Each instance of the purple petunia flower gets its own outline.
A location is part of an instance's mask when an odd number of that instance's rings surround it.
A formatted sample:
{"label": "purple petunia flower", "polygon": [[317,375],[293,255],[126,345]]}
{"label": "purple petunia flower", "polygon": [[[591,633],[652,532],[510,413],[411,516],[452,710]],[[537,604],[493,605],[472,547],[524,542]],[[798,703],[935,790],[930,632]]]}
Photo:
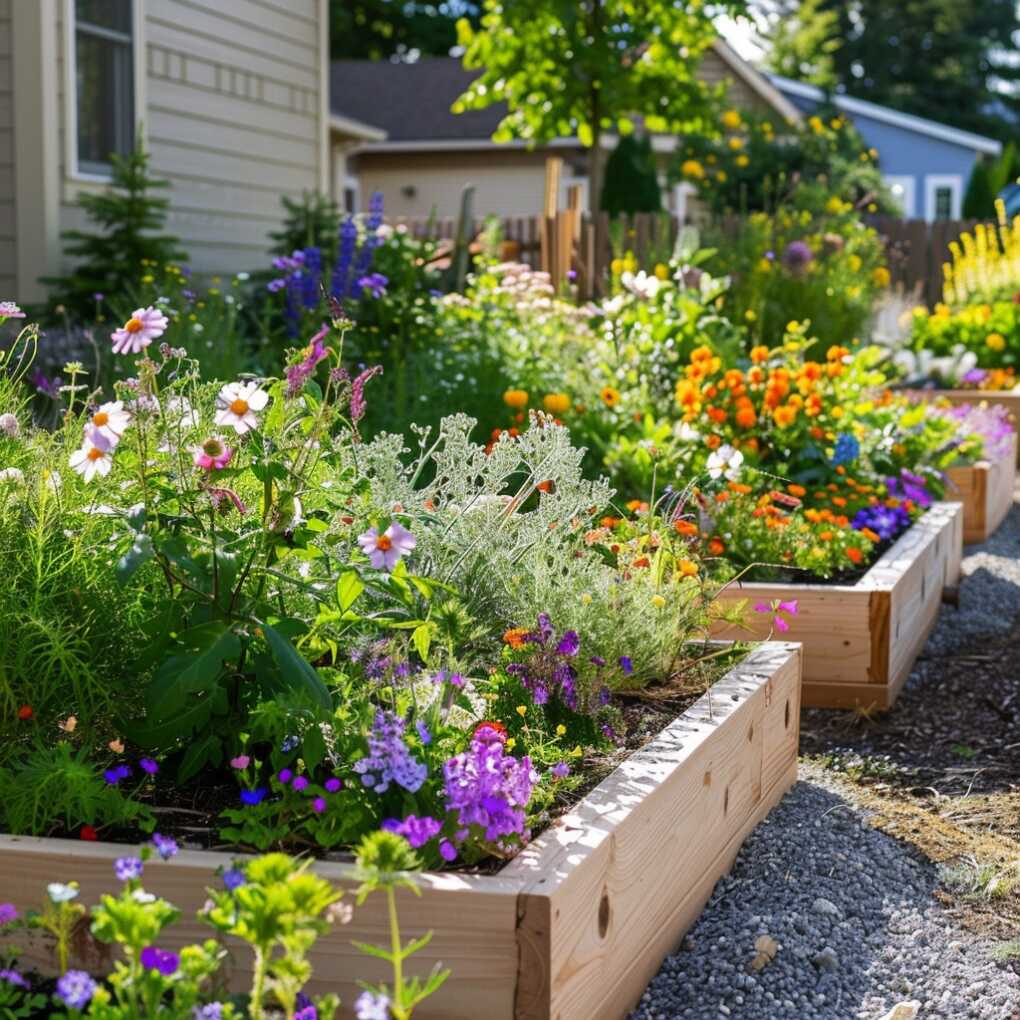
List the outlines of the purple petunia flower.
{"label": "purple petunia flower", "polygon": [[80,1010],[85,1008],[91,1000],[97,988],[97,984],[86,971],[75,970],[69,970],[57,980],[56,995],[67,1007]]}
{"label": "purple petunia flower", "polygon": [[26,989],[30,987],[28,981],[18,972],[11,969],[2,969],[0,972],[0,980],[14,986]]}
{"label": "purple petunia flower", "polygon": [[442,825],[438,820],[429,816],[418,817],[411,813],[403,821],[393,818],[383,821],[381,828],[386,831],[392,832],[404,837],[413,848],[419,848],[437,835],[441,831]]}
{"label": "purple petunia flower", "polygon": [[439,845],[439,852],[444,861],[451,862],[457,858],[457,851],[455,846],[448,840],[442,840]]}
{"label": "purple petunia flower", "polygon": [[580,640],[577,632],[570,630],[563,634],[556,648],[557,654],[570,657],[576,655],[580,646]]}
{"label": "purple petunia flower", "polygon": [[165,976],[169,976],[176,972],[179,966],[180,958],[176,953],[153,946],[143,948],[140,954],[140,961],[143,967],[154,970]]}
{"label": "purple petunia flower", "polygon": [[553,766],[550,773],[557,779],[563,779],[569,776],[571,770],[568,764],[564,761],[560,761]]}
{"label": "purple petunia flower", "polygon": [[177,854],[179,850],[178,844],[173,838],[154,833],[152,839],[152,843],[159,855],[164,861],[168,860]]}
{"label": "purple petunia flower", "polygon": [[140,878],[143,872],[144,867],[141,858],[123,857],[116,859],[114,865],[115,875],[119,880],[124,882]]}
{"label": "purple petunia flower", "polygon": [[246,884],[246,878],[245,874],[242,870],[235,868],[230,868],[223,872],[222,879],[224,885],[228,891],[233,891]]}

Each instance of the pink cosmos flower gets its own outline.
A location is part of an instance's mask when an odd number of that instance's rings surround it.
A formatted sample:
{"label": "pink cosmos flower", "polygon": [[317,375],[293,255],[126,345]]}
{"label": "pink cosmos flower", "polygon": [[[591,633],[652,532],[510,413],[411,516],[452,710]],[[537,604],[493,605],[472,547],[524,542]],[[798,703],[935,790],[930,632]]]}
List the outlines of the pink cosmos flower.
{"label": "pink cosmos flower", "polygon": [[6,300],[0,302],[0,322],[8,318],[17,318],[19,319],[27,317],[25,313],[15,302]]}
{"label": "pink cosmos flower", "polygon": [[358,537],[358,542],[374,568],[379,569],[392,570],[403,556],[416,547],[416,537],[394,520],[386,531],[380,534],[377,528],[372,527]]}
{"label": "pink cosmos flower", "polygon": [[233,768],[239,770],[247,769],[250,763],[250,757],[246,755],[240,755],[230,760],[229,764]]}
{"label": "pink cosmos flower", "polygon": [[102,404],[91,417],[89,425],[110,443],[111,448],[116,446],[131,420],[131,414],[124,409],[123,401],[115,401]]}
{"label": "pink cosmos flower", "polygon": [[232,459],[235,451],[224,443],[218,436],[212,436],[203,441],[201,445],[193,448],[193,458],[195,466],[209,471],[225,469]]}
{"label": "pink cosmos flower", "polygon": [[113,342],[113,352],[119,354],[139,354],[154,340],[163,335],[168,325],[168,318],[158,309],[150,305],[149,307],[135,310],[124,326],[114,331],[111,335]]}
{"label": "pink cosmos flower", "polygon": [[798,600],[790,600],[786,601],[775,599],[768,603],[758,602],[754,608],[757,613],[772,614],[772,622],[775,629],[781,633],[789,632],[790,627],[788,620],[781,614],[785,613],[790,616],[796,616],[798,612]]}
{"label": "pink cosmos flower", "polygon": [[83,446],[72,454],[69,460],[70,466],[78,473],[82,475],[85,482],[89,483],[97,473],[102,476],[108,475],[112,467],[112,445],[108,439],[92,425],[86,428]]}
{"label": "pink cosmos flower", "polygon": [[268,394],[261,390],[256,382],[236,382],[224,385],[217,397],[217,408],[215,419],[216,425],[229,426],[241,435],[258,427],[258,420],[255,413],[265,408],[269,399]]}

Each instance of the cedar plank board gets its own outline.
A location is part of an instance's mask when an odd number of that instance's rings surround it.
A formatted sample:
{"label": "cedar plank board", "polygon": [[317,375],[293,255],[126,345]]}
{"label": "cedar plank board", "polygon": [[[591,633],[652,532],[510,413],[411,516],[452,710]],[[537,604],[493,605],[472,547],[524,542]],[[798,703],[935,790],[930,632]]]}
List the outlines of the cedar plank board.
{"label": "cedar plank board", "polygon": [[1015,432],[1010,438],[1008,451],[1001,457],[991,460],[983,460],[974,464],[954,466],[947,470],[947,496],[964,504],[964,543],[984,542],[995,532],[1012,507],[1016,483],[1017,439]]}

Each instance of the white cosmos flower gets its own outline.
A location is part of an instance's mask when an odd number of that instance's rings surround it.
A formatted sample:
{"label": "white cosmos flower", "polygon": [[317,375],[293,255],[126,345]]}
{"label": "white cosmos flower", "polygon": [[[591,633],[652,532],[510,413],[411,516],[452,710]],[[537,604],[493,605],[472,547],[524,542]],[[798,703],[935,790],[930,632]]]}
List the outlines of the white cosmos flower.
{"label": "white cosmos flower", "polygon": [[650,300],[654,299],[663,285],[661,280],[653,274],[649,274],[642,270],[635,274],[628,271],[623,273],[620,278],[622,286],[640,298]]}
{"label": "white cosmos flower", "polygon": [[112,451],[113,445],[94,426],[88,426],[82,447],[71,455],[69,461],[70,465],[75,471],[83,476],[85,482],[89,483],[97,473],[103,476],[109,474],[112,466]]}
{"label": "white cosmos flower", "polygon": [[102,404],[90,418],[89,426],[107,440],[111,448],[116,446],[128,425],[131,419],[130,413],[124,409],[123,401],[115,401]]}
{"label": "white cosmos flower", "polygon": [[707,462],[707,470],[709,475],[713,480],[724,476],[727,480],[734,481],[738,478],[744,458],[741,452],[728,444],[724,444],[710,455]]}
{"label": "white cosmos flower", "polygon": [[0,483],[20,484],[24,482],[24,476],[22,471],[16,467],[9,467],[0,470]]}
{"label": "white cosmos flower", "polygon": [[255,413],[265,408],[268,402],[268,395],[254,382],[236,382],[224,385],[217,398],[216,424],[233,427],[238,434],[243,434],[258,427],[258,420]]}
{"label": "white cosmos flower", "polygon": [[701,433],[688,422],[682,422],[674,426],[674,433],[677,439],[683,442],[695,442],[701,439]]}

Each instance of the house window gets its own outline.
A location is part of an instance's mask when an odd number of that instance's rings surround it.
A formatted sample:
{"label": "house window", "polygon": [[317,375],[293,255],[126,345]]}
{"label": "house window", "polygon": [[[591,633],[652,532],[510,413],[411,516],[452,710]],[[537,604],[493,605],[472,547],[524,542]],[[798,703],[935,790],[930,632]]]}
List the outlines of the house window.
{"label": "house window", "polygon": [[134,146],[135,104],[134,0],[73,0],[73,38],[77,168],[84,173],[108,175],[110,154],[128,154]]}
{"label": "house window", "polygon": [[958,219],[961,215],[962,179],[961,175],[928,175],[925,179],[926,200],[925,205],[925,218],[929,221]]}

